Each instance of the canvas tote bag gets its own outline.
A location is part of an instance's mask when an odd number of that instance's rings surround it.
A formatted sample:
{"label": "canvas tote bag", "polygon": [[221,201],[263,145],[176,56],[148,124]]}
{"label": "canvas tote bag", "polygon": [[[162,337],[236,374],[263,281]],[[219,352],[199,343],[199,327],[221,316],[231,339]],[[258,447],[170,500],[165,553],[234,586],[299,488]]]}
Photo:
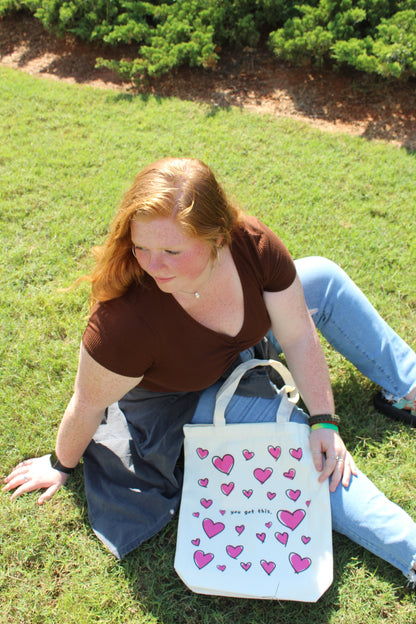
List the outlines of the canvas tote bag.
{"label": "canvas tote bag", "polygon": [[[331,584],[333,579],[331,518],[328,481],[320,484],[309,447],[309,425],[288,422],[296,400],[294,384],[289,372],[279,361],[253,359],[238,366],[217,393],[213,424],[184,425],[185,470],[175,558],[175,570],[186,585],[196,593],[251,598],[276,599],[315,602]],[[273,366],[291,387],[288,399],[286,386],[279,391],[281,399],[275,422],[263,423],[225,424],[224,412],[243,375],[249,369],[261,365]]]}

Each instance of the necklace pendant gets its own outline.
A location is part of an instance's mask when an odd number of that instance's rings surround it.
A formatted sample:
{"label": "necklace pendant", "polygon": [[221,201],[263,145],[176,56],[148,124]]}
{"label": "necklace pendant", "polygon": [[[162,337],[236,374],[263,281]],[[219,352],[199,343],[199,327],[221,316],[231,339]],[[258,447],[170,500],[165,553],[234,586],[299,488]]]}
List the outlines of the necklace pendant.
{"label": "necklace pendant", "polygon": [[196,299],[199,299],[200,298],[200,294],[199,292],[195,292],[194,295]]}

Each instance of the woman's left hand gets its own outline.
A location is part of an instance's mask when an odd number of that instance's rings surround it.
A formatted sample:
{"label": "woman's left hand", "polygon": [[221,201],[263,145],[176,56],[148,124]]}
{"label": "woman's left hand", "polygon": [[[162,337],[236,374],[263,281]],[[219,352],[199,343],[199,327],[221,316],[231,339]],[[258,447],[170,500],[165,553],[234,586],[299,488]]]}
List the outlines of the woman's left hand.
{"label": "woman's left hand", "polygon": [[355,463],[350,454],[346,449],[345,445],[341,437],[335,430],[327,429],[318,429],[311,432],[310,439],[310,446],[315,467],[321,474],[319,478],[320,483],[324,481],[332,475],[329,491],[334,492],[341,481],[344,487],[348,487],[352,475],[357,475],[357,469]]}

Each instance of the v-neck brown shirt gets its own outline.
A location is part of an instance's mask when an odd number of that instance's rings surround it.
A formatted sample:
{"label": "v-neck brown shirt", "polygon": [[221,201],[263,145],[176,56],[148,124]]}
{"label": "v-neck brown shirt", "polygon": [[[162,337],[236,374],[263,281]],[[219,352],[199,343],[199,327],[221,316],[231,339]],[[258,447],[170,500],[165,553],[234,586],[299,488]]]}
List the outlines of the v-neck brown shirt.
{"label": "v-neck brown shirt", "polygon": [[140,387],[157,392],[177,392],[201,390],[215,383],[233,362],[241,351],[253,346],[261,340],[270,328],[270,321],[263,298],[264,291],[280,291],[289,287],[295,278],[296,270],[290,254],[280,239],[268,228],[254,217],[246,216],[243,222],[236,227],[232,235],[231,253],[240,278],[244,295],[244,321],[240,332],[233,337],[213,331],[194,320],[179,304],[171,294],[162,292],[148,275],[142,285],[134,284],[120,297],[95,305],[83,336],[84,346],[93,359],[106,368],[118,374],[134,377],[144,376]]}

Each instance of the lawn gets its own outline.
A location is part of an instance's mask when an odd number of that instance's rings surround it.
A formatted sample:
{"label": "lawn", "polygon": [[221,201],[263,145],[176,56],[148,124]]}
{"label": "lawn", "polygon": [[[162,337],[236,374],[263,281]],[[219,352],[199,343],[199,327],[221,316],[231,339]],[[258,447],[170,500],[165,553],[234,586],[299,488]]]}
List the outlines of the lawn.
{"label": "lawn", "polygon": [[[416,193],[416,155],[383,143],[373,143],[357,137],[324,134],[301,123],[202,104],[93,89],[34,78],[14,70],[0,70],[0,287],[0,446],[3,477],[23,457],[44,454],[53,449],[55,433],[73,386],[79,345],[88,312],[88,288],[84,285],[68,292],[62,292],[91,267],[90,247],[102,241],[115,208],[138,170],[151,161],[167,155],[195,156],[209,163],[237,203],[266,222],[284,239],[294,257],[324,255],[339,263],[364,290],[385,318],[412,346],[416,346],[416,246],[415,215]],[[173,570],[176,521],[121,562],[114,559],[94,537],[88,522],[81,467],[67,486],[48,505],[38,508],[35,493],[11,502],[8,494],[0,495],[0,624],[119,624],[374,624],[380,622],[415,624],[416,602],[400,572],[337,534],[334,538],[334,583],[317,604],[240,600],[196,595],[187,590]],[[416,518],[414,466],[415,432],[378,414],[372,406],[373,385],[325,345],[344,437],[357,462],[386,494]]]}

